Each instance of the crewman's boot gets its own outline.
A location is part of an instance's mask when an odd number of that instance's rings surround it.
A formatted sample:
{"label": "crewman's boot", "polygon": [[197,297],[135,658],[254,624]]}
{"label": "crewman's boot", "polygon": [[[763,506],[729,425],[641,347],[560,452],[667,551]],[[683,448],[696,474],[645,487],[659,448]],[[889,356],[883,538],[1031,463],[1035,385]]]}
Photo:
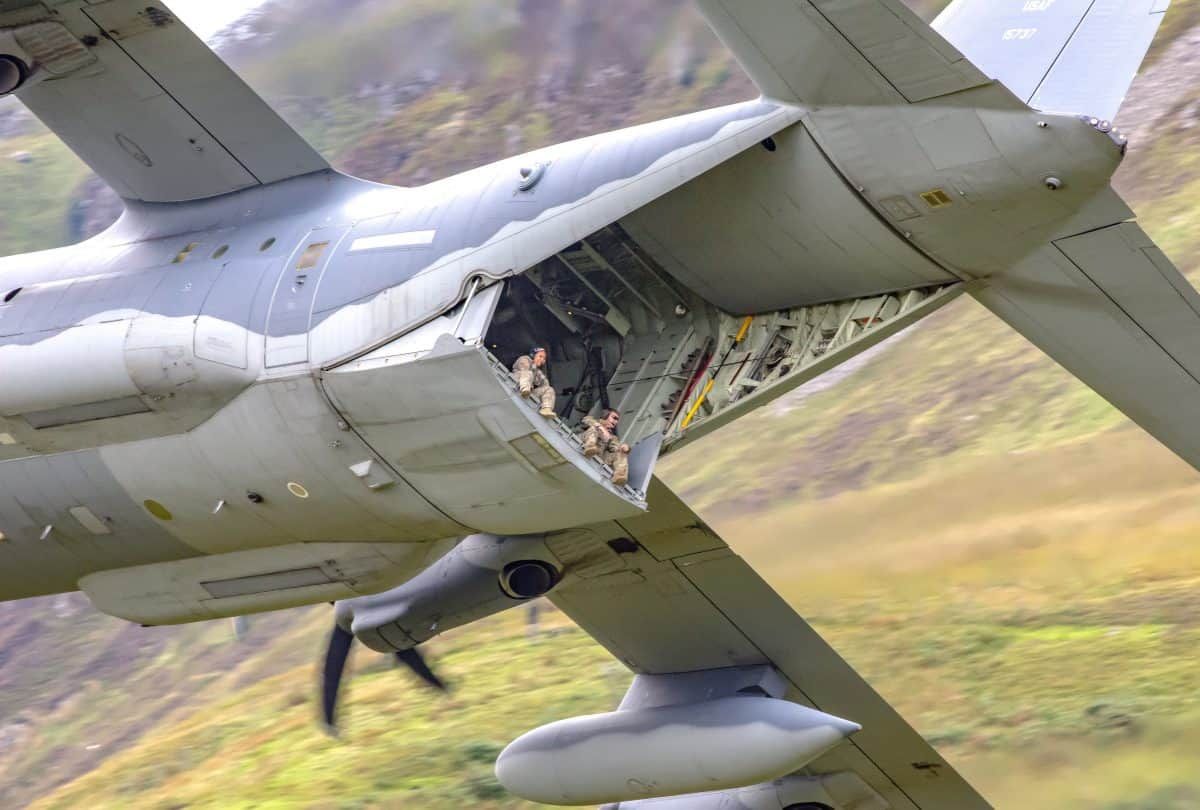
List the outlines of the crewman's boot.
{"label": "crewman's boot", "polygon": [[542,405],[539,410],[539,414],[544,417],[549,418],[555,418],[557,415],[555,411],[551,408],[544,405]]}
{"label": "crewman's boot", "polygon": [[626,485],[628,481],[628,458],[626,454],[622,453],[613,460],[613,466],[614,470],[612,478],[612,483],[616,486],[621,487]]}

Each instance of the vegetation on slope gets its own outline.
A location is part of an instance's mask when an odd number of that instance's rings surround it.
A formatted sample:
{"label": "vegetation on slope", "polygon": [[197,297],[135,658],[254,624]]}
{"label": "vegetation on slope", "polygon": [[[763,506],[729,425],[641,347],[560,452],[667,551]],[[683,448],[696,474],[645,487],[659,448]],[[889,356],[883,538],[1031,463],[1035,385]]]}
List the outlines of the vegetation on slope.
{"label": "vegetation on slope", "polygon": [[[853,375],[824,391],[795,397],[669,459],[663,472],[774,585],[1001,808],[1169,810],[1199,806],[1200,674],[1193,657],[1200,634],[1200,555],[1193,540],[1200,528],[1196,474],[979,308],[962,301],[894,342]],[[315,724],[315,677],[330,614],[325,607],[255,618],[246,642],[234,643],[226,623],[146,631],[89,612],[77,596],[0,606],[0,805],[52,807],[526,807],[502,793],[489,771],[496,750],[519,732],[555,718],[613,707],[629,677],[601,649],[555,614],[545,622],[553,633],[529,643],[519,614],[497,618],[435,642],[430,653],[458,687],[449,700],[430,695],[379,657],[360,653],[348,694],[344,737],[331,742]],[[285,27],[273,5],[259,24],[276,37],[229,45],[231,59],[308,134],[353,170],[377,179],[416,182],[519,149],[751,94],[748,84],[681,0],[646,5],[619,0],[598,23],[586,4],[558,1],[405,3],[295,1]],[[1186,271],[1200,270],[1200,183],[1189,43],[1200,33],[1200,1],[1175,0],[1150,68],[1131,98],[1133,150],[1119,180],[1151,232]],[[84,173],[54,140],[34,134],[10,148],[46,155],[47,168],[35,173],[13,160],[0,165],[0,178],[41,195],[36,206],[13,194],[0,202],[9,250],[46,246],[65,232],[66,192]],[[337,22],[339,60],[317,46]],[[622,33],[635,18],[648,34],[625,42]],[[383,90],[362,84],[380,75],[402,77]],[[554,47],[537,49],[544,31],[557,32]],[[364,47],[382,32],[391,48]],[[325,104],[322,93],[348,96]]]}

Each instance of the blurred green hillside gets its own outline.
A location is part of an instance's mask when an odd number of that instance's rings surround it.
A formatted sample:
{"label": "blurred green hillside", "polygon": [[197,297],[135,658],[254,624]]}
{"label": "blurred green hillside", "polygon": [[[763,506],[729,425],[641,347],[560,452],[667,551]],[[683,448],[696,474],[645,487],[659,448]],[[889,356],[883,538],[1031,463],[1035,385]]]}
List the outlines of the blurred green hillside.
{"label": "blurred green hillside", "polygon": [[[1200,806],[1200,476],[979,308],[962,300],[875,352],[849,376],[801,392],[666,460],[663,475],[999,808],[1018,810],[1192,810]],[[513,736],[542,722],[614,706],[629,681],[623,668],[553,611],[532,640],[517,612],[435,640],[429,654],[457,687],[449,699],[431,695],[375,655],[359,654],[347,698],[343,739],[326,739],[315,724],[316,670],[330,619],[327,606],[255,618],[241,643],[226,623],[146,630],[95,614],[78,595],[0,605],[0,807],[90,808],[519,808],[490,775],[493,756]],[[223,37],[226,56],[306,134],[347,170],[375,179],[411,184],[544,143],[752,95],[753,90],[685,1],[506,0],[419,2],[278,0]],[[1194,281],[1200,268],[1200,0],[1175,0],[1154,51],[1122,114],[1134,142],[1118,181],[1150,232]],[[0,142],[0,182],[23,193],[0,196],[0,230],[12,252],[64,240],[70,206],[86,196],[84,169],[51,137],[24,123],[21,134]]]}

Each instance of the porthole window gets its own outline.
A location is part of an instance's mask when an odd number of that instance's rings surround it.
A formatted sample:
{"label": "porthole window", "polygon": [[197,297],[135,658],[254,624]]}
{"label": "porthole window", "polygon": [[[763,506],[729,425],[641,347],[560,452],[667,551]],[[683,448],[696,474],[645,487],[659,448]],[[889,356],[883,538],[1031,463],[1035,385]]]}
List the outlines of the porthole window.
{"label": "porthole window", "polygon": [[143,503],[145,510],[156,518],[163,521],[170,521],[174,518],[169,510],[158,501],[152,499],[146,499]]}
{"label": "porthole window", "polygon": [[214,252],[211,257],[213,259],[219,259],[227,253],[229,249],[229,244],[219,246]]}
{"label": "porthole window", "polygon": [[268,250],[276,244],[276,238],[272,237],[267,239],[261,244],[259,248],[260,252],[264,252]]}
{"label": "porthole window", "polygon": [[22,291],[23,287],[19,287],[10,291],[5,295],[3,299],[4,303],[9,303]]}
{"label": "porthole window", "polygon": [[172,261],[173,264],[182,264],[200,244],[197,242],[193,242],[186,245],[175,257]]}

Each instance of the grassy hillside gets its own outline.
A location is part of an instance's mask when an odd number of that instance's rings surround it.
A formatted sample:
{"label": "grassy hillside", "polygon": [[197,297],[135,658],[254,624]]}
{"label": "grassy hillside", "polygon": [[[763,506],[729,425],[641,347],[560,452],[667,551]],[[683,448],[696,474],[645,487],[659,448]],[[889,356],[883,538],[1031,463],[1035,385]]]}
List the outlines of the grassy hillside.
{"label": "grassy hillside", "polygon": [[[668,459],[663,473],[785,596],[1001,809],[1181,810],[1200,806],[1200,669],[1195,660],[1200,626],[1200,477],[979,308],[961,301],[893,342],[847,379],[814,394],[804,392]],[[490,760],[512,736],[548,720],[613,707],[629,680],[623,669],[562,617],[551,612],[536,640],[526,638],[522,614],[499,617],[437,640],[429,652],[457,687],[449,699],[429,694],[373,653],[357,656],[342,740],[324,738],[315,725],[316,668],[330,616],[326,606],[256,618],[245,641],[235,642],[226,623],[148,631],[94,614],[78,596],[0,605],[0,807],[109,808],[520,808],[491,777]],[[296,0],[271,6],[246,30],[272,33],[228,45],[229,56],[300,128],[351,170],[376,178],[412,183],[525,147],[750,94],[750,87],[684,2],[591,4],[561,0],[414,2]],[[1200,112],[1194,103],[1200,0],[1175,0],[1159,41],[1124,113],[1135,140],[1119,181],[1148,229],[1193,278],[1200,269]],[[0,198],[0,226],[11,249],[44,246],[64,234],[68,192],[86,173],[47,135],[0,142],[0,155],[33,151],[34,163],[0,160],[0,178],[24,193]]]}

